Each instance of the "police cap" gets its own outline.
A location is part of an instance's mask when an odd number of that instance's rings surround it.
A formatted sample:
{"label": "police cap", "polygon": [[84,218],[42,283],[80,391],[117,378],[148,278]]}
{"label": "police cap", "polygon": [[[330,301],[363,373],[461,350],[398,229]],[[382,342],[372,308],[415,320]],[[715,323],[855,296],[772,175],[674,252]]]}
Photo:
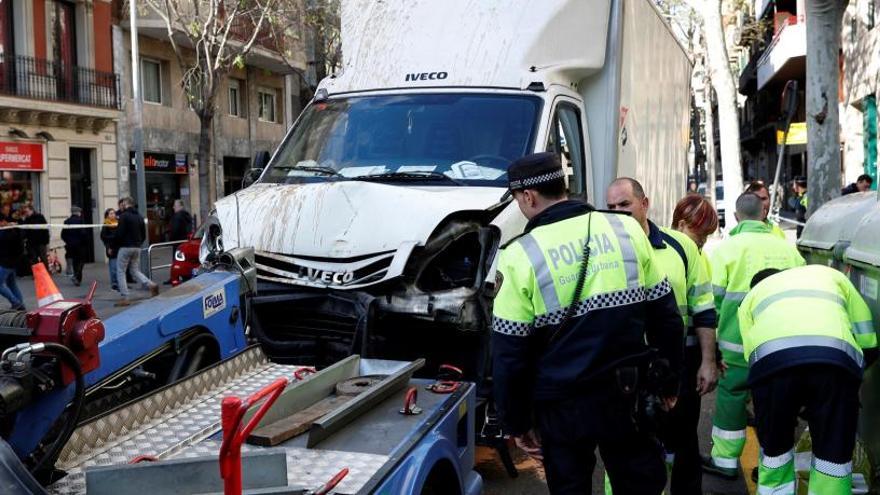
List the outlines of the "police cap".
{"label": "police cap", "polygon": [[521,190],[535,187],[539,185],[561,180],[565,177],[558,156],[552,152],[542,152],[525,156],[516,160],[509,166],[508,170],[509,190]]}
{"label": "police cap", "polygon": [[803,187],[807,187],[807,178],[804,176],[797,176],[794,178],[794,182],[799,186]]}

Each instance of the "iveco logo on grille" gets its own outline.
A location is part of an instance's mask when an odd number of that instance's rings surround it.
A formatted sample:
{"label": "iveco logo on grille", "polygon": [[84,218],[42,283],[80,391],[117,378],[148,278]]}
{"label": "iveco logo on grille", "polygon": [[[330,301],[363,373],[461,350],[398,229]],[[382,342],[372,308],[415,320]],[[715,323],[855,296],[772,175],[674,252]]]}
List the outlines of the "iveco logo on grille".
{"label": "iveco logo on grille", "polygon": [[340,272],[336,272],[323,270],[319,270],[312,268],[306,268],[300,271],[301,276],[305,275],[310,281],[320,281],[326,284],[344,285],[352,281],[355,273],[346,271]]}

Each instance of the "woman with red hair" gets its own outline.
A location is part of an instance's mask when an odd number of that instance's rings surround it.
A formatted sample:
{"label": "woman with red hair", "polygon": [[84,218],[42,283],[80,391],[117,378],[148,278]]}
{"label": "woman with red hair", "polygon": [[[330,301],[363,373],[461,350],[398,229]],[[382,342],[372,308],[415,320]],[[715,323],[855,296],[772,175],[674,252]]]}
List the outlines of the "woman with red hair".
{"label": "woman with red hair", "polygon": [[[699,194],[688,194],[677,203],[673,213],[672,228],[683,233],[692,240],[700,250],[699,257],[690,267],[689,280],[694,280],[687,293],[690,326],[687,330],[684,374],[682,378],[682,387],[676,407],[670,412],[663,440],[667,451],[675,456],[672,471],[672,492],[682,494],[704,493],[701,484],[701,459],[697,432],[701,409],[701,397],[715,389],[718,380],[719,362],[716,358],[716,345],[715,330],[717,319],[712,292],[708,260],[702,249],[707,239],[718,227],[718,216],[711,203]],[[711,317],[705,318],[710,311]]]}
{"label": "woman with red hair", "polygon": [[688,194],[677,203],[673,213],[672,228],[684,233],[694,241],[701,250],[705,244],[707,239],[718,227],[718,216],[716,210],[706,198],[699,194]]}

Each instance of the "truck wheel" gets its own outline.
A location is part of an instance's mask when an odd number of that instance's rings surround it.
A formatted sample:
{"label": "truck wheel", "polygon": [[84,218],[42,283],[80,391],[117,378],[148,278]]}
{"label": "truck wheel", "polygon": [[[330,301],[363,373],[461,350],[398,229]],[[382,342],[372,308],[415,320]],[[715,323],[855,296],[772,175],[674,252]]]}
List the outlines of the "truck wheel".
{"label": "truck wheel", "polygon": [[427,478],[421,491],[421,495],[461,495],[461,490],[459,484],[459,478],[455,469],[448,460],[440,460],[435,464]]}

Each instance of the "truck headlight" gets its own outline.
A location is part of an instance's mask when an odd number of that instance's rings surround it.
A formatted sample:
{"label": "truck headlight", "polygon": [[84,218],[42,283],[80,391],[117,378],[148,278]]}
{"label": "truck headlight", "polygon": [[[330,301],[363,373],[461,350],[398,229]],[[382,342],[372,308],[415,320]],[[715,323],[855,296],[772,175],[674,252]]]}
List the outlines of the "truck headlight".
{"label": "truck headlight", "polygon": [[478,232],[472,231],[461,235],[448,244],[433,256],[421,267],[415,285],[421,290],[427,292],[452,289],[462,287],[475,287],[480,267],[483,248],[480,242]]}

